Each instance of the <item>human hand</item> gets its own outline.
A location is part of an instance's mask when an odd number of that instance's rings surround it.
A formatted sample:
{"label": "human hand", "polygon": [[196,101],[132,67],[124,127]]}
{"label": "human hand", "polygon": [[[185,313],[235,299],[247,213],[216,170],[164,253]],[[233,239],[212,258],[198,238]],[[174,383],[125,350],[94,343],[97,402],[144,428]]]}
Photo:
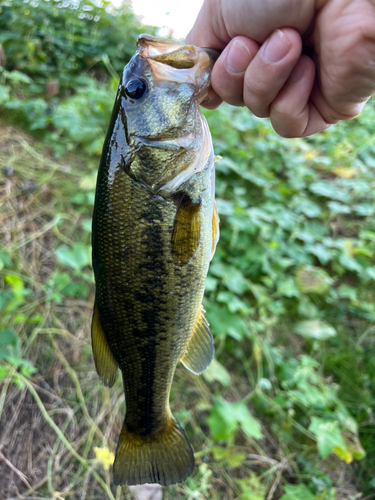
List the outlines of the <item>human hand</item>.
{"label": "human hand", "polygon": [[[246,106],[258,117],[269,117],[276,132],[285,137],[304,137],[326,129],[332,124],[358,116],[366,102],[375,91],[375,0],[261,0],[205,0],[194,26],[185,41],[200,46],[224,50],[212,69],[212,91],[203,106],[213,110],[223,101],[236,106]],[[307,48],[312,58],[302,53],[302,48]]]}

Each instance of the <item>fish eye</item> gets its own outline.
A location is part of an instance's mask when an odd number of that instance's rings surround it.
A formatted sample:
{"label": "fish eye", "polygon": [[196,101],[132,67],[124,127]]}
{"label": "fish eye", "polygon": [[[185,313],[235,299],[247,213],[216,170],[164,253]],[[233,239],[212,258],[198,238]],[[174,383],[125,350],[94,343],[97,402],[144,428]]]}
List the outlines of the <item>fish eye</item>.
{"label": "fish eye", "polygon": [[136,78],[132,78],[134,79],[129,80],[126,85],[125,90],[126,95],[132,99],[138,100],[139,99],[144,95],[147,89],[147,86],[146,82],[142,79]]}

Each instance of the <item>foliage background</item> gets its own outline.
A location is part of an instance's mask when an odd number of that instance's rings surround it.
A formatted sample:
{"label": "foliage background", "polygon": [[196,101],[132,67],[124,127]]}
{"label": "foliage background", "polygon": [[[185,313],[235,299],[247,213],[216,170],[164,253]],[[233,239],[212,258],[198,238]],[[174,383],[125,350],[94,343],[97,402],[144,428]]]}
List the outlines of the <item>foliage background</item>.
{"label": "foliage background", "polygon": [[[375,254],[375,111],[371,101],[357,120],[342,123],[308,139],[285,140],[274,134],[267,120],[259,120],[245,110],[224,106],[213,112],[206,111],[216,153],[223,157],[217,165],[217,204],[221,222],[221,238],[208,275],[204,305],[215,337],[216,360],[202,377],[196,377],[178,368],[171,396],[171,408],[185,428],[196,452],[196,473],[183,484],[165,489],[165,498],[222,498],[299,500],[375,497]],[[1,197],[0,302],[0,498],[104,498],[129,497],[127,488],[111,492],[109,469],[125,409],[120,381],[111,392],[98,384],[91,356],[89,330],[94,290],[90,259],[91,217],[98,161],[121,69],[134,52],[136,36],[144,30],[154,34],[156,29],[141,27],[126,4],[116,11],[108,3],[0,0],[0,107],[2,124],[0,138]]]}

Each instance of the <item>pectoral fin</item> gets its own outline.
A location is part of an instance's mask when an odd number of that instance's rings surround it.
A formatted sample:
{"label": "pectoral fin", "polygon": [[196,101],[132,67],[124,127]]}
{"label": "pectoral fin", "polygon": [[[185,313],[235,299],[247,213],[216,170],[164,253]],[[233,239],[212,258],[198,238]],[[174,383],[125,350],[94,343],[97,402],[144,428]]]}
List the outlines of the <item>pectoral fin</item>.
{"label": "pectoral fin", "polygon": [[216,205],[216,203],[214,200],[214,204],[212,218],[212,237],[211,258],[212,261],[213,256],[215,252],[217,243],[219,239],[219,218]]}
{"label": "pectoral fin", "polygon": [[202,373],[210,364],[214,355],[214,349],[213,338],[207,320],[204,315],[203,309],[201,307],[193,332],[186,350],[184,354],[180,359],[186,368],[198,375]]}
{"label": "pectoral fin", "polygon": [[104,385],[108,387],[112,387],[117,377],[118,364],[113,357],[101,326],[97,307],[95,304],[92,322],[92,343],[94,359],[97,372]]}
{"label": "pectoral fin", "polygon": [[175,220],[172,238],[172,250],[174,261],[182,265],[184,265],[188,263],[197,249],[199,244],[201,228],[201,216],[200,203],[193,203],[187,195],[183,195],[181,199]]}

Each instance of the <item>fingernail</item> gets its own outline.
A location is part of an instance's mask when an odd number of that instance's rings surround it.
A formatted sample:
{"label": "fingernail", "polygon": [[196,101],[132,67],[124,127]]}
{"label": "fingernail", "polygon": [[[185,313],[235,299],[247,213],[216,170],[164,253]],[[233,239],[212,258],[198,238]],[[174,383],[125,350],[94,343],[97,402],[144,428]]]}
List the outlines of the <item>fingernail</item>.
{"label": "fingernail", "polygon": [[286,56],[289,51],[290,47],[290,43],[288,39],[281,30],[276,30],[272,35],[270,39],[263,45],[261,49],[263,58],[266,62],[275,63],[282,60]]}
{"label": "fingernail", "polygon": [[302,58],[297,64],[293,70],[289,77],[290,81],[295,83],[302,79],[302,78],[306,71],[307,67],[306,63]]}
{"label": "fingernail", "polygon": [[237,74],[241,74],[246,70],[252,59],[250,51],[242,42],[238,40],[234,40],[231,45],[227,57],[226,62],[228,70],[232,73]]}

